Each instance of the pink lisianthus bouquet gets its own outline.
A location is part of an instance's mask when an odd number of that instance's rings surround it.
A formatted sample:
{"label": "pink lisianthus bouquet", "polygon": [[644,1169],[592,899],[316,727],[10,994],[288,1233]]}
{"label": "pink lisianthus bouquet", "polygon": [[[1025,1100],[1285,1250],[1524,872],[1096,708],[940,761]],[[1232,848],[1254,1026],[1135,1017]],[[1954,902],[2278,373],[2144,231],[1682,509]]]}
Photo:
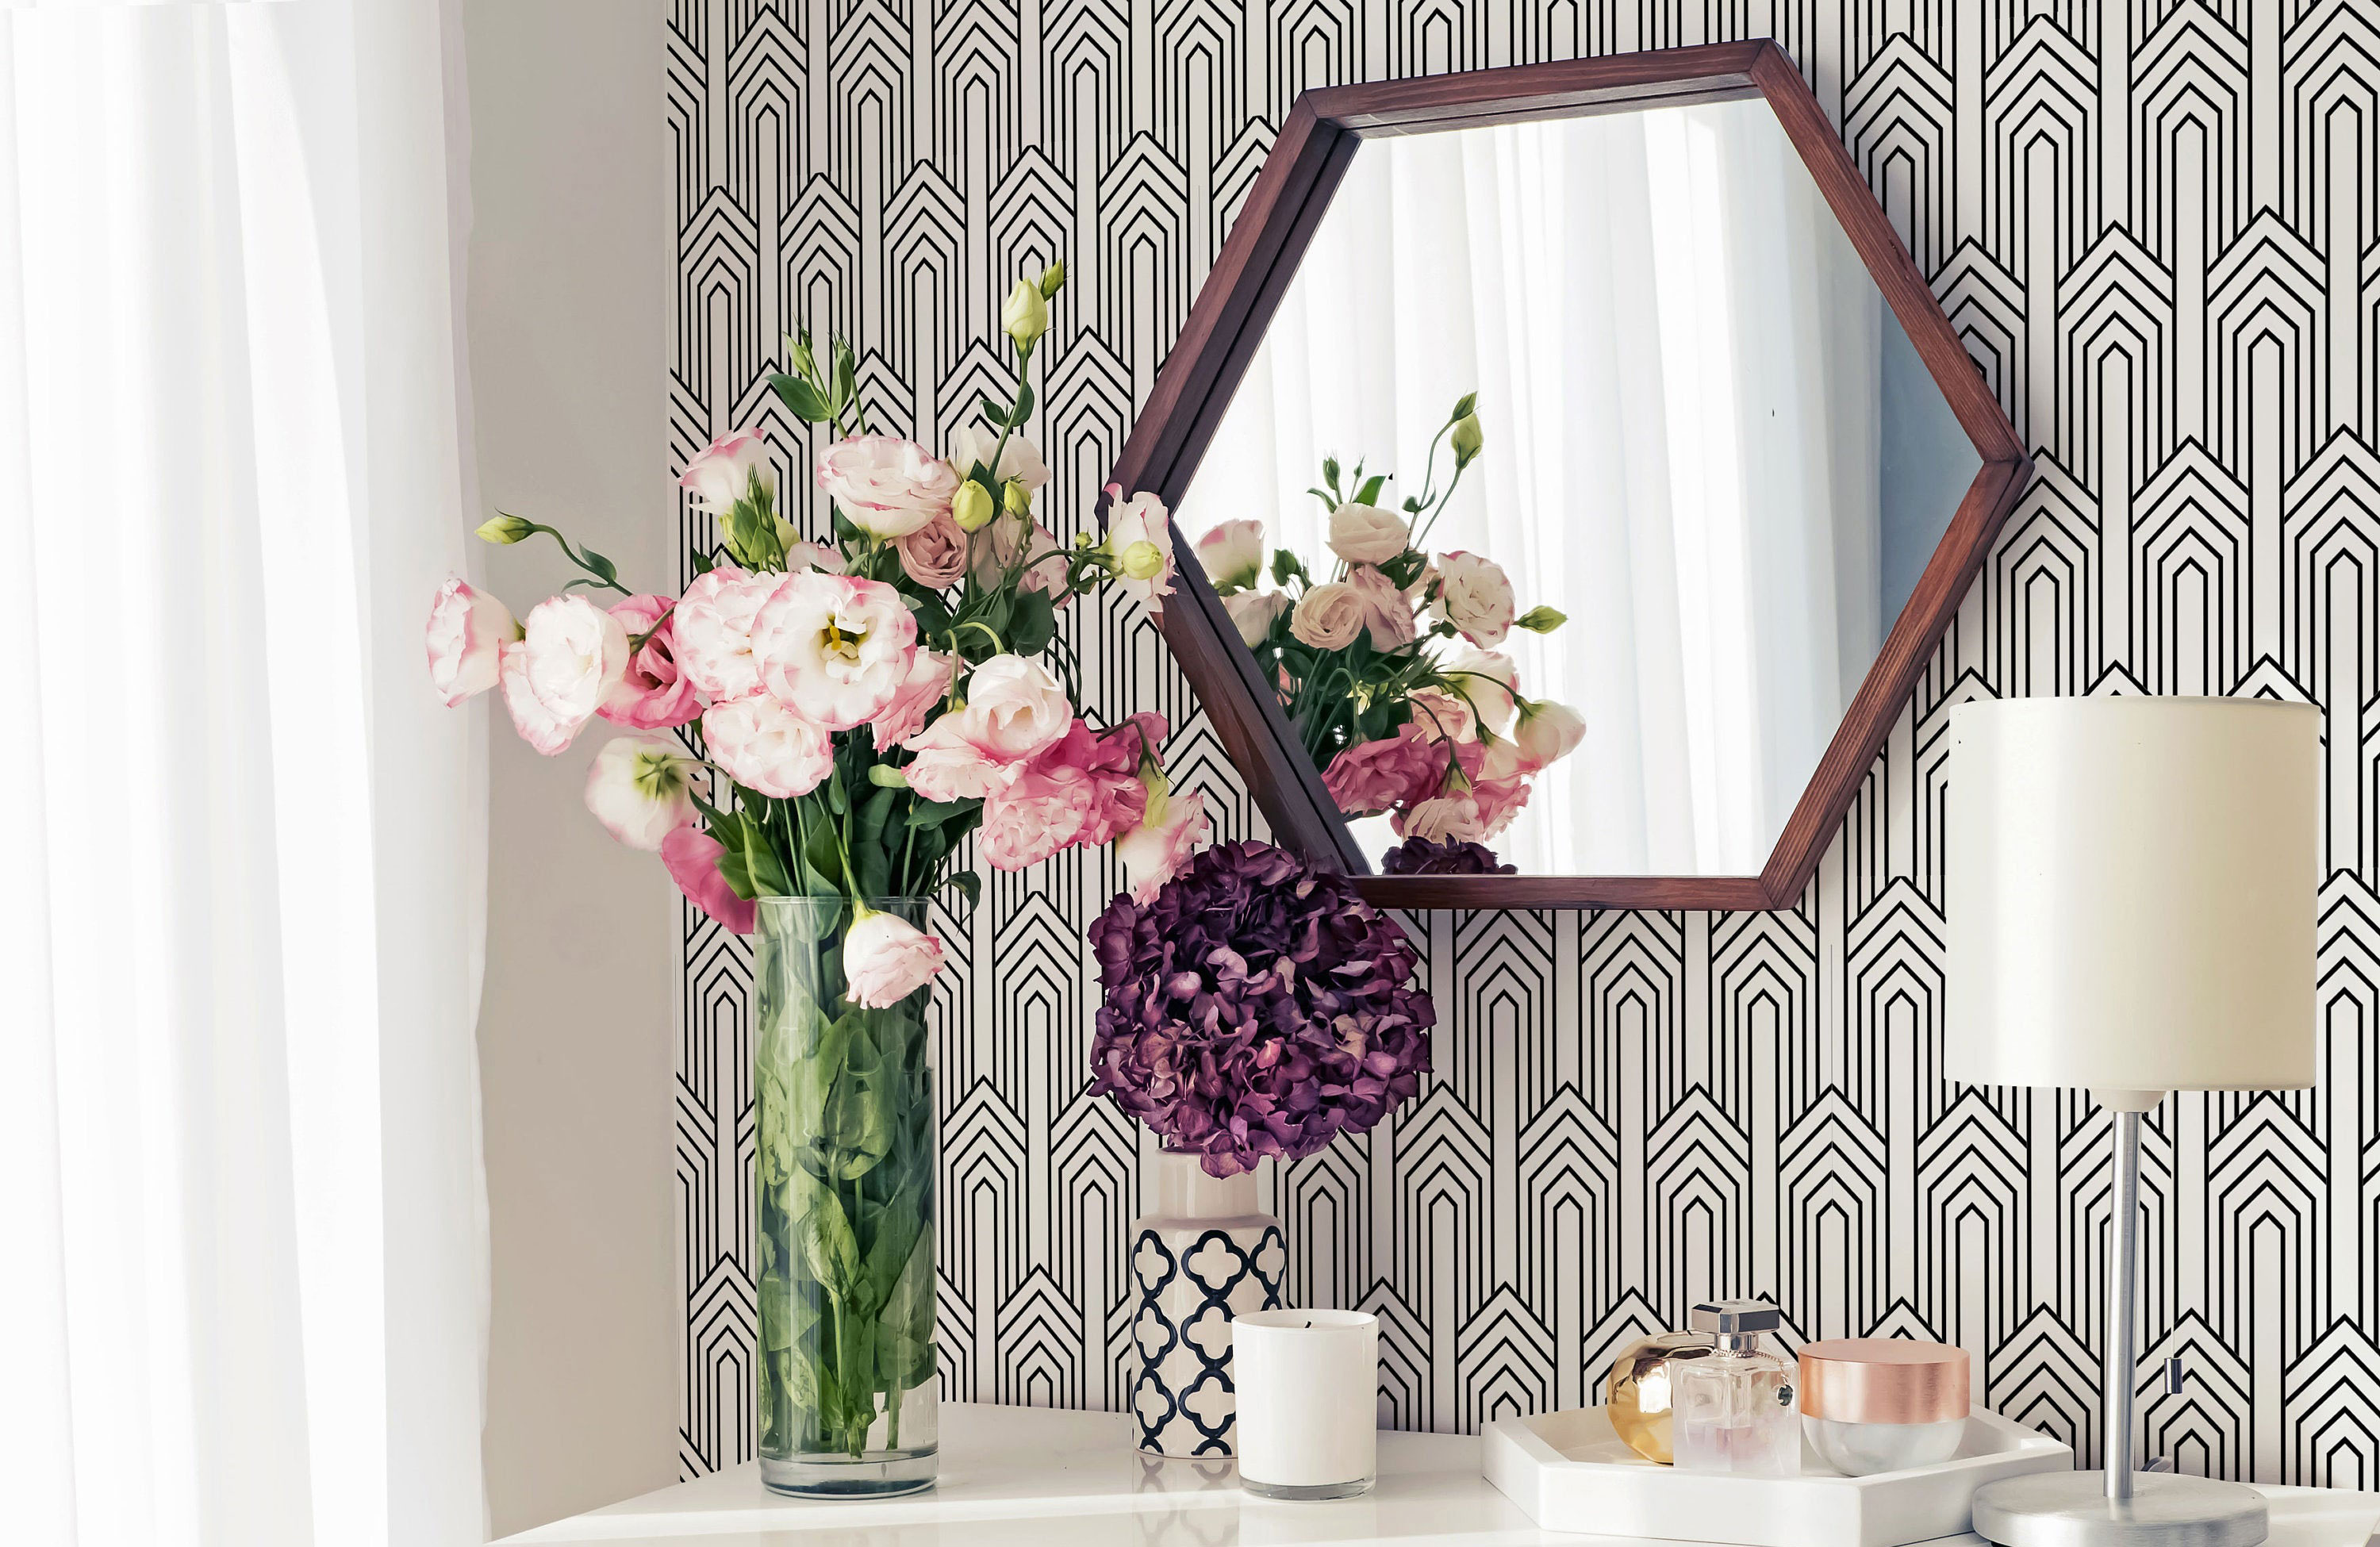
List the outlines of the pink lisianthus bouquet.
{"label": "pink lisianthus bouquet", "polygon": [[[1294,552],[1271,548],[1260,520],[1225,520],[1199,538],[1196,555],[1246,645],[1257,653],[1333,798],[1348,817],[1386,816],[1397,835],[1419,847],[1410,863],[1447,864],[1442,852],[1482,846],[1501,834],[1526,802],[1536,773],[1576,749],[1585,725],[1574,709],[1522,696],[1513,659],[1500,649],[1513,629],[1547,635],[1567,621],[1560,611],[1541,605],[1522,614],[1504,569],[1479,554],[1429,551],[1427,533],[1484,445],[1473,394],[1463,396],[1431,443],[1421,492],[1392,509],[1379,503],[1390,477],[1326,459],[1314,494],[1329,512],[1328,542],[1333,559],[1328,579],[1318,580]],[[1451,446],[1453,471],[1442,492],[1434,481],[1440,445]]]}
{"label": "pink lisianthus bouquet", "polygon": [[1034,511],[1049,469],[1021,432],[1034,408],[1027,368],[1062,269],[1019,286],[1038,297],[1030,328],[1008,320],[1017,374],[1009,402],[985,398],[987,424],[963,429],[948,457],[870,427],[849,344],[835,339],[822,368],[803,334],[772,384],[794,416],[833,435],[812,467],[816,539],[780,508],[776,464],[757,430],[723,435],[689,461],[679,481],[715,519],[721,541],[690,554],[695,578],[679,595],[629,590],[609,559],[532,520],[499,515],[479,535],[500,545],[549,535],[583,575],[522,616],[457,579],[435,596],[427,635],[432,687],[453,705],[496,688],[525,740],[556,756],[599,718],[635,733],[609,742],[590,766],[585,801],[614,837],[658,854],[686,896],[726,929],[748,933],[760,896],[842,899],[852,907],[845,963],[855,1004],[889,1005],[928,982],[942,959],[941,942],[868,901],[980,889],[957,860],[965,837],[993,868],[1020,869],[1073,846],[1114,845],[1135,890],[1149,890],[1177,871],[1206,827],[1199,796],[1172,796],[1159,755],[1169,727],[1148,713],[1105,726],[1086,717],[1057,613],[1087,589],[1114,583],[1156,609],[1171,590],[1173,561],[1167,514],[1155,496],[1112,489],[1105,538],[1062,546]]}

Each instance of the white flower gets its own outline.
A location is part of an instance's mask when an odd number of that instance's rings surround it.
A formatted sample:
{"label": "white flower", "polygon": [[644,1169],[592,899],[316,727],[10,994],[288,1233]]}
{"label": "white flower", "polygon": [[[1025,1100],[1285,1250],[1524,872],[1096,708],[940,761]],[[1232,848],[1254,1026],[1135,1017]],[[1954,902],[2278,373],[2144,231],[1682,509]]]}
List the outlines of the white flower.
{"label": "white flower", "polygon": [[1503,569],[1490,559],[1463,552],[1451,552],[1437,561],[1441,585],[1434,608],[1436,614],[1453,625],[1473,644],[1490,650],[1502,641],[1513,621],[1516,605],[1512,588]]}
{"label": "white flower", "polygon": [[1511,658],[1500,652],[1456,648],[1440,669],[1471,702],[1479,720],[1491,732],[1501,735],[1514,712],[1515,667]]}
{"label": "white flower", "polygon": [[1386,651],[1413,640],[1418,634],[1412,603],[1377,567],[1359,564],[1351,566],[1344,584],[1364,603],[1365,624],[1376,650]]}
{"label": "white flower", "polygon": [[1290,606],[1290,597],[1283,591],[1242,591],[1221,600],[1245,643],[1253,648],[1262,643],[1269,636],[1274,621]]}
{"label": "white flower", "polygon": [[846,730],[873,719],[892,700],[909,673],[917,626],[899,591],[887,583],[811,571],[783,577],[754,619],[751,642],[762,687],[824,731]]}
{"label": "white flower", "polygon": [[1549,700],[1522,703],[1518,722],[1512,734],[1521,756],[1531,770],[1542,768],[1571,753],[1582,741],[1585,724],[1577,710]]}
{"label": "white flower", "polygon": [[1353,644],[1364,627],[1368,610],[1363,598],[1354,589],[1342,582],[1327,582],[1309,588],[1298,601],[1291,615],[1291,634],[1301,642],[1318,650],[1338,650]]}
{"label": "white flower", "polygon": [[704,737],[712,758],[737,784],[773,798],[793,798],[813,790],[832,768],[832,749],[828,734],[771,697],[760,694],[710,707],[701,720]]}
{"label": "white flower", "polygon": [[785,570],[793,573],[813,568],[830,574],[843,574],[845,568],[845,558],[837,549],[822,543],[805,541],[795,541],[785,543]]}
{"label": "white flower", "polygon": [[590,717],[625,676],[629,661],[628,638],[622,621],[578,594],[565,594],[547,599],[530,611],[524,628],[528,686],[540,705],[558,721],[575,729]]}
{"label": "white flower", "polygon": [[763,488],[774,493],[775,474],[760,433],[753,430],[743,430],[719,437],[689,461],[680,479],[681,486],[691,491],[705,508],[722,515],[747,495],[752,476],[757,472]]}
{"label": "white flower", "polygon": [[697,820],[691,785],[699,775],[699,762],[685,754],[674,741],[663,737],[623,736],[611,740],[600,750],[589,768],[584,797],[588,809],[618,841],[633,848],[656,853],[668,834]]}
{"label": "white flower", "polygon": [[478,591],[459,578],[450,578],[437,592],[425,634],[431,684],[449,708],[495,686],[500,676],[500,648],[518,637],[519,627],[502,601]]}
{"label": "white flower", "polygon": [[1062,737],[1074,724],[1075,713],[1062,685],[1038,661],[1012,654],[1001,654],[978,665],[965,685],[966,706],[956,718],[955,732],[996,761],[1011,764],[1027,761]]}
{"label": "white flower", "polygon": [[1003,306],[1002,321],[1003,330],[1020,348],[1028,348],[1047,332],[1049,321],[1047,301],[1036,281],[1028,278],[1020,278]]}
{"label": "white flower", "polygon": [[500,652],[500,681],[503,697],[516,728],[523,739],[540,754],[552,757],[567,748],[585,721],[565,722],[546,710],[531,691],[528,680],[527,646],[521,641],[503,643]]}
{"label": "white flower", "polygon": [[894,1005],[931,981],[942,964],[944,948],[941,941],[894,915],[860,907],[858,918],[844,936],[843,954],[847,1000],[865,1008],[883,1008]]}
{"label": "white flower", "polygon": [[1397,513],[1368,505],[1349,502],[1339,506],[1330,517],[1328,542],[1333,553],[1350,564],[1382,565],[1405,551],[1409,541],[1409,529],[1405,520]]}
{"label": "white flower", "polygon": [[[998,466],[991,469],[990,481],[996,485],[1012,481],[1022,483],[1028,492],[1038,492],[1050,479],[1050,470],[1034,444],[1020,433],[1011,433],[1001,451]],[[948,461],[960,477],[969,476],[978,467],[988,464],[1001,438],[995,430],[971,425],[960,430],[953,437]]]}
{"label": "white flower", "polygon": [[753,658],[751,632],[756,615],[778,584],[779,577],[770,574],[749,576],[733,565],[722,565],[692,581],[672,613],[673,646],[681,675],[711,702],[746,698],[761,689],[758,664]]}
{"label": "white flower", "polygon": [[1118,587],[1139,600],[1154,613],[1160,611],[1160,598],[1171,594],[1174,565],[1169,512],[1156,495],[1142,491],[1126,498],[1116,485],[1107,489],[1111,498],[1106,548],[1112,560]]}
{"label": "white flower", "polygon": [[820,457],[814,469],[817,486],[838,503],[851,522],[875,538],[890,540],[908,534],[948,509],[962,480],[952,468],[915,443],[885,435],[855,435],[831,444]]}
{"label": "white flower", "polygon": [[1263,521],[1252,518],[1220,522],[1198,539],[1196,551],[1206,574],[1219,591],[1250,588],[1259,582],[1267,554],[1267,544]]}

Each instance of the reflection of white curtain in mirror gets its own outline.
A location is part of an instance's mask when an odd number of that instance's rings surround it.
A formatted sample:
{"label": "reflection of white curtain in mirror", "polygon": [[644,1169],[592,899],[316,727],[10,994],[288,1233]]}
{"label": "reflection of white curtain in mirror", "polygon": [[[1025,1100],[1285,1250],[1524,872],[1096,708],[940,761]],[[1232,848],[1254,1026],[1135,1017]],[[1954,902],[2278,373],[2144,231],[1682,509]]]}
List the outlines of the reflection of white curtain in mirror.
{"label": "reflection of white curtain in mirror", "polygon": [[1324,558],[1327,512],[1307,494],[1326,452],[1400,473],[1392,496],[1420,492],[1423,451],[1455,397],[1475,385],[1488,445],[1427,544],[1487,554],[1510,572],[1522,606],[1553,604],[1572,620],[1548,639],[1512,633],[1523,693],[1578,706],[1590,726],[1580,752],[1548,772],[1498,851],[1524,873],[1744,874],[1759,870],[1878,646],[1878,297],[1764,103],[1747,102],[1371,141],[1358,154],[1188,495],[1182,524],[1192,536],[1232,516],[1263,516],[1274,542]]}

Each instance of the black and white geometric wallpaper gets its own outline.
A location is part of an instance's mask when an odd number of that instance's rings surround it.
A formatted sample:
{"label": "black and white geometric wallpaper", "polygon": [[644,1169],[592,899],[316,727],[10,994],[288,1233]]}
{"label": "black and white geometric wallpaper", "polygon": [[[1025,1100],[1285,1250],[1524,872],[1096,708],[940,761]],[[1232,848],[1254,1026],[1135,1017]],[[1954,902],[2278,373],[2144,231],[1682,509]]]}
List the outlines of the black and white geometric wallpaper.
{"label": "black and white geometric wallpaper", "polygon": [[[1062,254],[1070,265],[1034,431],[1056,472],[1052,526],[1080,523],[1288,106],[1306,86],[1770,34],[1799,62],[2039,461],[2039,472],[1799,907],[1779,914],[1441,913],[1412,918],[1440,1012],[1435,1079],[1390,1126],[1268,1180],[1291,1240],[1291,1303],[1354,1305],[1381,1314],[1384,1397],[1401,1426],[1464,1431],[1499,1413],[1587,1402],[1618,1345],[1711,1293],[1774,1295],[1801,1337],[1904,1331],[1958,1342],[1981,1356],[1985,1401],[2095,1453],[2105,1125],[2082,1099],[1955,1090],[1940,1081],[1942,712],[1976,694],[2240,693],[2310,700],[2327,710],[2319,1090],[2169,1100],[2150,1124],[2143,1364],[2185,1359],[2185,1391],[2147,1400],[2142,1443],[2195,1472],[2291,1482],[2380,1487],[2380,4],[2350,0],[678,0],[667,39],[678,239],[672,440],[681,460],[716,431],[762,422],[793,468],[809,449],[764,388],[780,335],[801,321],[857,335],[876,414],[939,445],[997,373],[992,312],[1008,281]],[[954,955],[937,1029],[944,1116],[941,1320],[947,1395],[1094,1408],[1123,1405],[1139,1133],[1081,1090],[1093,996],[1083,932],[1116,884],[1100,857],[1074,855],[1025,877],[993,873],[974,918],[941,920]],[[683,1467],[698,1473],[751,1456],[750,1144],[743,953],[690,919],[676,1102],[686,1314]],[[1104,705],[1161,708],[1181,726],[1170,757],[1243,836],[1252,811],[1153,631],[1129,612],[1071,610]]]}

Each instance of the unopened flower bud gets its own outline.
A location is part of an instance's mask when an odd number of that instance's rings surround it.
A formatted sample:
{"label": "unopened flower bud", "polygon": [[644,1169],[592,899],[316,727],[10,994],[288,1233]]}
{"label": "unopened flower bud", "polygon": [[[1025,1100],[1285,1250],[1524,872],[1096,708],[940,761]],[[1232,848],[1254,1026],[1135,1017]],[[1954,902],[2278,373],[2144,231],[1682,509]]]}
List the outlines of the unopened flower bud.
{"label": "unopened flower bud", "polygon": [[1009,480],[1002,487],[1002,506],[1009,514],[1021,517],[1029,513],[1032,493],[1020,481]]}
{"label": "unopened flower bud", "polygon": [[807,330],[784,335],[783,342],[787,356],[795,373],[806,379],[815,373],[815,362]]}
{"label": "unopened flower bud", "polygon": [[1020,349],[1028,349],[1048,331],[1048,309],[1046,299],[1035,282],[1029,279],[1020,279],[1006,300],[1002,316],[1002,329]]}
{"label": "unopened flower bud", "polygon": [[951,508],[953,518],[963,530],[973,533],[990,523],[996,513],[997,508],[989,491],[979,482],[971,480],[962,484],[953,498]]}
{"label": "unopened flower bud", "polygon": [[1451,434],[1451,445],[1459,468],[1466,465],[1480,454],[1484,444],[1483,432],[1475,414],[1466,414],[1456,422]]}
{"label": "unopened flower bud", "polygon": [[1065,285],[1067,277],[1065,267],[1062,260],[1052,263],[1045,270],[1038,283],[1039,291],[1044,299],[1053,298]]}
{"label": "unopened flower bud", "polygon": [[476,535],[485,542],[504,545],[517,543],[535,534],[538,529],[535,524],[517,517],[499,514],[476,529]]}
{"label": "unopened flower bud", "polygon": [[1165,563],[1164,554],[1153,543],[1143,539],[1129,543],[1116,556],[1117,569],[1126,578],[1138,580],[1150,579],[1162,572]]}

